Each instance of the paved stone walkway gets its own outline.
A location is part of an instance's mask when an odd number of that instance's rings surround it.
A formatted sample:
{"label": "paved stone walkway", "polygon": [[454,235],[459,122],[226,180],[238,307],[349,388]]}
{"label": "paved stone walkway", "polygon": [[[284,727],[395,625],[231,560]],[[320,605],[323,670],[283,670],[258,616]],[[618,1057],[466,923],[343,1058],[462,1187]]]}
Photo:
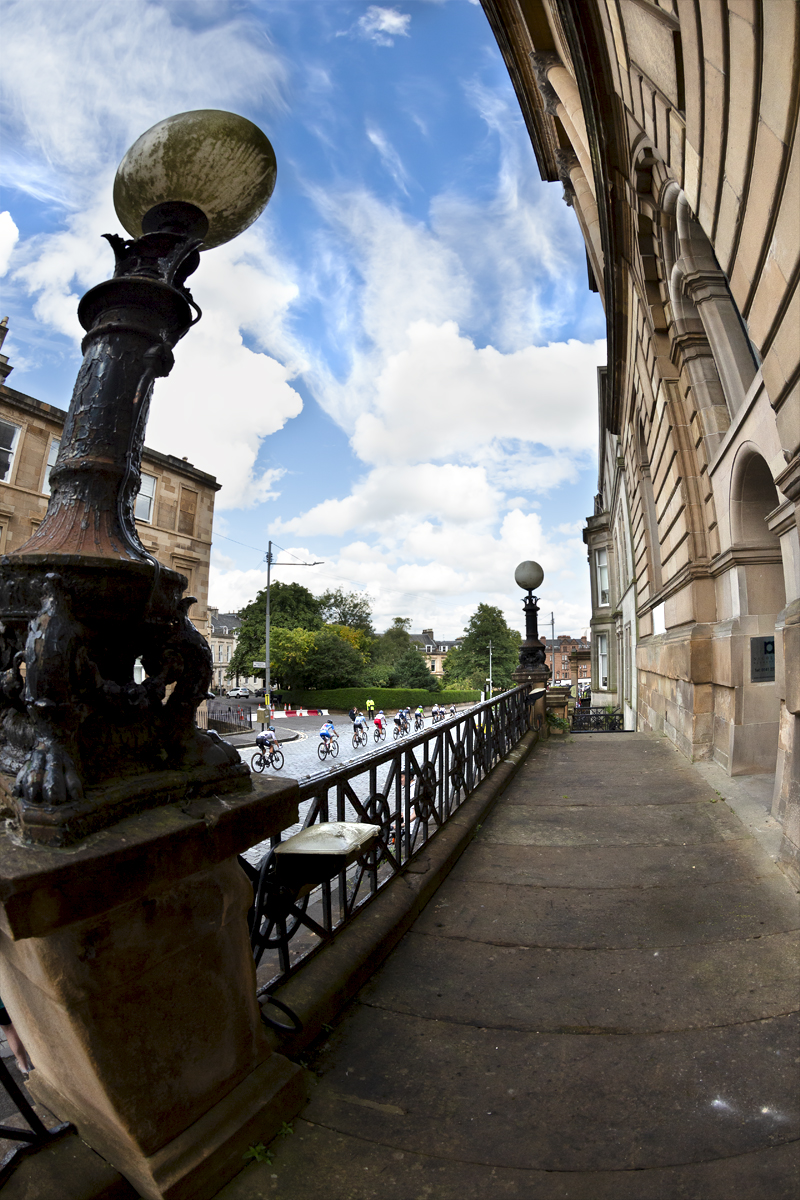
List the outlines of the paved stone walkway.
{"label": "paved stone walkway", "polygon": [[625,734],[579,736],[538,746],[431,904],[311,1059],[312,1099],[292,1129],[273,1142],[274,1161],[251,1165],[218,1196],[223,1200],[495,1200],[796,1200],[800,1190],[798,1159],[798,906],[795,891],[720,797],[662,738]]}

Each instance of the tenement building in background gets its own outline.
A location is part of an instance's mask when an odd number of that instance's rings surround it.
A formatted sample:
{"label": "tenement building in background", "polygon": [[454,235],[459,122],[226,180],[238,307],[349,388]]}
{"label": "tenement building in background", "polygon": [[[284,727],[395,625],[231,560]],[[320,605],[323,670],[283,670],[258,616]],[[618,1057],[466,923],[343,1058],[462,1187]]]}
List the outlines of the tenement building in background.
{"label": "tenement building in background", "polygon": [[[571,683],[571,656],[573,652],[581,650],[589,651],[589,640],[584,636],[577,638],[566,635],[559,635],[555,638],[545,638],[546,664],[551,673],[550,678],[552,683]],[[580,685],[588,685],[590,678],[589,671],[585,663],[581,662],[578,669],[578,680]]]}
{"label": "tenement building in background", "polygon": [[[161,563],[183,574],[188,580],[187,594],[197,598],[189,613],[189,617],[204,637],[209,634],[207,606],[214,498],[220,487],[215,478],[182,459],[146,448],[143,453],[141,487],[135,506],[136,529],[145,548]],[[58,453],[66,412],[8,387],[6,380],[12,369],[5,355],[0,354],[0,555],[20,548],[40,525],[46,513],[50,490],[49,477]],[[0,322],[0,348],[6,336],[7,319]]]}
{"label": "tenement building in background", "polygon": [[448,652],[463,641],[463,637],[454,640],[436,639],[433,629],[427,629],[419,633],[409,634],[411,645],[426,656],[426,664],[432,673],[439,679],[443,676],[444,663]]}
{"label": "tenement building in background", "polygon": [[732,775],[775,772],[773,813],[784,825],[780,864],[797,878],[800,819],[800,454],[800,146],[798,142],[800,6],[778,0],[482,0],[515,86],[544,180],[560,181],[585,238],[589,277],[606,307],[608,368],[600,373],[599,493],[585,533],[592,577],[593,692],[603,673],[625,703],[626,727],[664,732],[690,759],[713,759]]}

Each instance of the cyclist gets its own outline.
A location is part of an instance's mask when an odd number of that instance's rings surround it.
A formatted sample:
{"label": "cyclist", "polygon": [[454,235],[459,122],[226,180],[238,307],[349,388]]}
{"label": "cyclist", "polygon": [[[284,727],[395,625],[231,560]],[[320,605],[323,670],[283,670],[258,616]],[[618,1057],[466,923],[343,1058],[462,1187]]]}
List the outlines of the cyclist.
{"label": "cyclist", "polygon": [[432,718],[432,723],[437,723],[439,718],[439,708],[438,703],[435,702],[432,706],[431,714]]}
{"label": "cyclist", "polygon": [[375,716],[375,704],[372,699],[368,699],[366,703],[367,720],[374,720]]}
{"label": "cyclist", "polygon": [[451,703],[449,712],[451,717],[452,716],[456,715],[456,708],[454,703]]}
{"label": "cyclist", "polygon": [[274,727],[270,726],[267,730],[257,735],[256,740],[256,744],[260,749],[263,754],[269,757],[272,751],[272,747],[278,743],[274,731]]}
{"label": "cyclist", "polygon": [[332,737],[338,737],[333,722],[329,720],[324,723],[319,732],[320,737],[327,749],[330,746]]}
{"label": "cyclist", "polygon": [[378,714],[374,718],[374,723],[379,730],[383,731],[385,727],[386,719],[384,712],[381,709]]}
{"label": "cyclist", "polygon": [[366,735],[368,725],[366,717],[359,710],[354,720],[354,729],[360,729]]}
{"label": "cyclist", "polygon": [[395,727],[404,733],[406,726],[405,717],[403,709],[399,709],[394,719]]}

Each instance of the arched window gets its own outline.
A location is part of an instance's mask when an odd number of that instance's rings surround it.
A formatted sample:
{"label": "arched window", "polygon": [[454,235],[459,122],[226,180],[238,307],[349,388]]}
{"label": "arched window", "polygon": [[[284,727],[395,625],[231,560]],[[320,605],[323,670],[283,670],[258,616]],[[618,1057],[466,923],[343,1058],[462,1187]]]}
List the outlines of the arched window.
{"label": "arched window", "polygon": [[734,472],[731,501],[731,513],[732,533],[734,544],[780,548],[779,537],[767,526],[766,517],[781,503],[769,466],[761,455],[753,449],[744,448]]}

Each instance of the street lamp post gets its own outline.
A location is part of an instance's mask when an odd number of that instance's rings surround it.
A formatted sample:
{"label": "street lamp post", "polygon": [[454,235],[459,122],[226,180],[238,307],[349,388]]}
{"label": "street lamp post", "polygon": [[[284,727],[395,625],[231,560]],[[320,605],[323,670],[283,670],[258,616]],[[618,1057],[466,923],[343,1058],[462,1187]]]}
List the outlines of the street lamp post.
{"label": "street lamp post", "polygon": [[[44,522],[25,546],[0,560],[0,809],[0,991],[36,1067],[28,1084],[34,1096],[118,1169],[147,1200],[214,1194],[243,1164],[248,1145],[270,1139],[300,1108],[304,1091],[301,1069],[271,1051],[260,1017],[246,915],[254,896],[236,854],[297,822],[299,792],[294,781],[260,781],[256,788],[234,748],[195,726],[195,711],[208,693],[213,671],[210,649],[188,618],[187,579],[153,559],[138,538],[134,516],[148,408],[154,381],[171,371],[174,347],[201,315],[185,284],[204,251],[237,235],[261,214],[275,185],[275,157],[266,136],[250,122],[229,112],[201,111],[168,118],[144,133],[125,155],[113,186],[116,211],[130,238],[108,235],[116,260],[113,277],[91,289],[79,304],[84,356],[67,416]],[[148,675],[142,684],[133,679],[138,657]]]}
{"label": "street lamp post", "polygon": [[526,635],[519,650],[519,664],[512,677],[518,682],[529,682],[533,688],[541,688],[546,686],[550,671],[546,665],[546,648],[539,638],[538,629],[538,598],[532,593],[542,584],[544,573],[539,563],[529,560],[518,565],[515,572],[515,581],[526,593],[523,603],[526,623]]}

